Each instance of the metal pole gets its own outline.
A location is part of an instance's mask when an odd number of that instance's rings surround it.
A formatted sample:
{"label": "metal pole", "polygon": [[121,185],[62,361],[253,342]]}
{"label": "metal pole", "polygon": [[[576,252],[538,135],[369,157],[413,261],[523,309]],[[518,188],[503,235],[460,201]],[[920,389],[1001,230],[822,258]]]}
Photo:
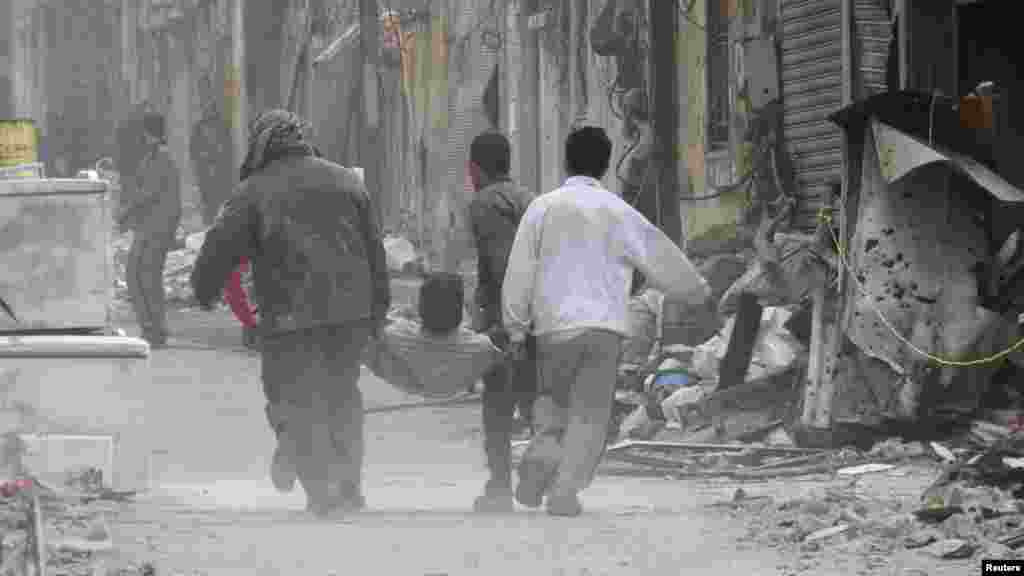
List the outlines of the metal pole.
{"label": "metal pole", "polygon": [[231,6],[232,44],[232,53],[231,64],[227,72],[225,80],[226,96],[229,103],[227,117],[232,134],[233,152],[233,173],[236,182],[238,177],[238,170],[245,158],[246,150],[246,139],[247,103],[246,92],[243,88],[245,80],[245,25],[244,0],[232,0]]}
{"label": "metal pole", "polygon": [[378,133],[379,115],[378,87],[376,66],[379,53],[379,39],[378,6],[376,0],[360,0],[360,30],[364,87],[362,98],[362,107],[364,122],[364,129],[361,141],[360,162],[366,173],[365,183],[371,198],[374,212],[379,224],[381,219],[380,178],[379,170],[380,164],[379,137]]}
{"label": "metal pole", "polygon": [[648,57],[650,64],[649,88],[653,97],[652,115],[655,140],[654,153],[651,158],[653,174],[655,178],[661,229],[677,244],[682,244],[682,229],[679,193],[679,174],[676,158],[679,130],[679,111],[677,75],[679,71],[675,61],[679,11],[677,3],[663,0],[649,0],[648,12],[650,25],[651,47]]}

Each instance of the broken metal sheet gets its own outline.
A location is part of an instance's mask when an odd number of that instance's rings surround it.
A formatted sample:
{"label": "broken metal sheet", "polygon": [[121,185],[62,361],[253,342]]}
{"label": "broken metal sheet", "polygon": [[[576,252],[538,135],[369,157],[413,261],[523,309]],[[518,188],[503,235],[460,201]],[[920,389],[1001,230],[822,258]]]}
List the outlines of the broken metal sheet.
{"label": "broken metal sheet", "polygon": [[911,347],[942,358],[963,359],[986,356],[1000,347],[986,336],[1000,318],[980,305],[975,267],[986,262],[986,231],[972,216],[969,196],[957,188],[965,182],[949,178],[949,172],[931,160],[890,183],[882,172],[881,147],[875,143],[874,129],[865,133],[858,214],[848,255],[855,290],[844,314],[848,318],[847,337],[861,352],[888,365],[895,374],[888,381],[871,389],[881,411],[913,418],[923,389],[934,385],[949,389],[959,377],[958,390],[984,376],[983,370],[945,366],[937,373],[925,369],[931,362]]}
{"label": "broken metal sheet", "polygon": [[913,171],[924,166],[935,163],[949,163],[1001,201],[1013,203],[1024,203],[1024,191],[1019,189],[979,162],[964,155],[942,149],[937,145],[929,145],[877,119],[872,119],[871,124],[875,139],[882,175],[889,184],[894,183]]}

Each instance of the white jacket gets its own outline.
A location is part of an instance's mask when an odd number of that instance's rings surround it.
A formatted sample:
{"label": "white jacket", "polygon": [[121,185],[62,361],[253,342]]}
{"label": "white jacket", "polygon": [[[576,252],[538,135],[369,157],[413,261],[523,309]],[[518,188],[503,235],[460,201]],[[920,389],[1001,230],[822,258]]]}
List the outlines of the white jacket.
{"label": "white jacket", "polygon": [[532,201],[521,220],[512,249],[503,286],[503,322],[513,340],[520,340],[527,332],[539,335],[588,329],[605,329],[628,337],[630,326],[628,309],[629,291],[634,268],[642,272],[652,287],[662,292],[668,301],[683,301],[696,304],[706,301],[710,293],[707,283],[681,250],[661,231],[618,196],[603,188],[599,181],[585,177],[571,177],[561,187]]}

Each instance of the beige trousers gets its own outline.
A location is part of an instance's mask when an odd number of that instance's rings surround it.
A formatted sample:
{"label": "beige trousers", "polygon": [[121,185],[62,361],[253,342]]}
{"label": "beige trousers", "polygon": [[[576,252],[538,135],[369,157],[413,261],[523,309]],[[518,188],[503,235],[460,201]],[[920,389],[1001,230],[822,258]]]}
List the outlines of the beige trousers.
{"label": "beige trousers", "polygon": [[538,430],[537,439],[551,437],[546,434],[563,434],[557,475],[551,490],[553,494],[579,493],[591,484],[605,449],[614,398],[618,360],[623,339],[617,334],[608,331],[590,330],[570,335],[552,335],[538,337],[538,370],[540,395],[535,403],[534,416]]}

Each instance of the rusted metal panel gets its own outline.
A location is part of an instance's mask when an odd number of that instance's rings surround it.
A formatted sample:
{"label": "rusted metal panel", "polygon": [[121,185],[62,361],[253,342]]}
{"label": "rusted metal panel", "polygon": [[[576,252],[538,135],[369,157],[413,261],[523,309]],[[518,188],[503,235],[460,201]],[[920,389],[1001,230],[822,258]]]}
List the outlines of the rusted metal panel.
{"label": "rusted metal panel", "polygon": [[809,231],[815,227],[818,212],[831,184],[840,178],[842,163],[840,129],[829,122],[828,116],[840,107],[842,102],[841,0],[783,0],[781,8],[783,105],[784,109],[784,137],[794,170],[795,192],[802,200],[795,219],[796,228]]}
{"label": "rusted metal panel", "polygon": [[944,151],[933,146],[929,146],[881,122],[873,121],[871,125],[877,146],[882,174],[888,183],[893,183],[906,176],[911,172],[928,164],[937,163],[950,164],[1001,201],[1011,203],[1024,203],[1024,192],[982,164],[966,156]]}
{"label": "rusted metal panel", "polygon": [[902,390],[889,390],[895,410],[905,417],[915,417],[921,395],[941,383],[947,389],[957,376],[970,378],[972,369],[942,368],[942,381],[924,368],[932,363],[908,346],[906,340],[922,351],[954,360],[975,356],[978,339],[993,321],[992,313],[979,307],[978,286],[972,268],[986,259],[986,232],[972,216],[970,196],[963,179],[951,178],[952,171],[938,163],[928,164],[891,183],[886,181],[873,132],[868,128],[864,150],[863,173],[858,222],[849,253],[854,278],[861,288],[851,303],[852,321],[847,333],[851,341],[867,355],[880,360],[903,378]]}

